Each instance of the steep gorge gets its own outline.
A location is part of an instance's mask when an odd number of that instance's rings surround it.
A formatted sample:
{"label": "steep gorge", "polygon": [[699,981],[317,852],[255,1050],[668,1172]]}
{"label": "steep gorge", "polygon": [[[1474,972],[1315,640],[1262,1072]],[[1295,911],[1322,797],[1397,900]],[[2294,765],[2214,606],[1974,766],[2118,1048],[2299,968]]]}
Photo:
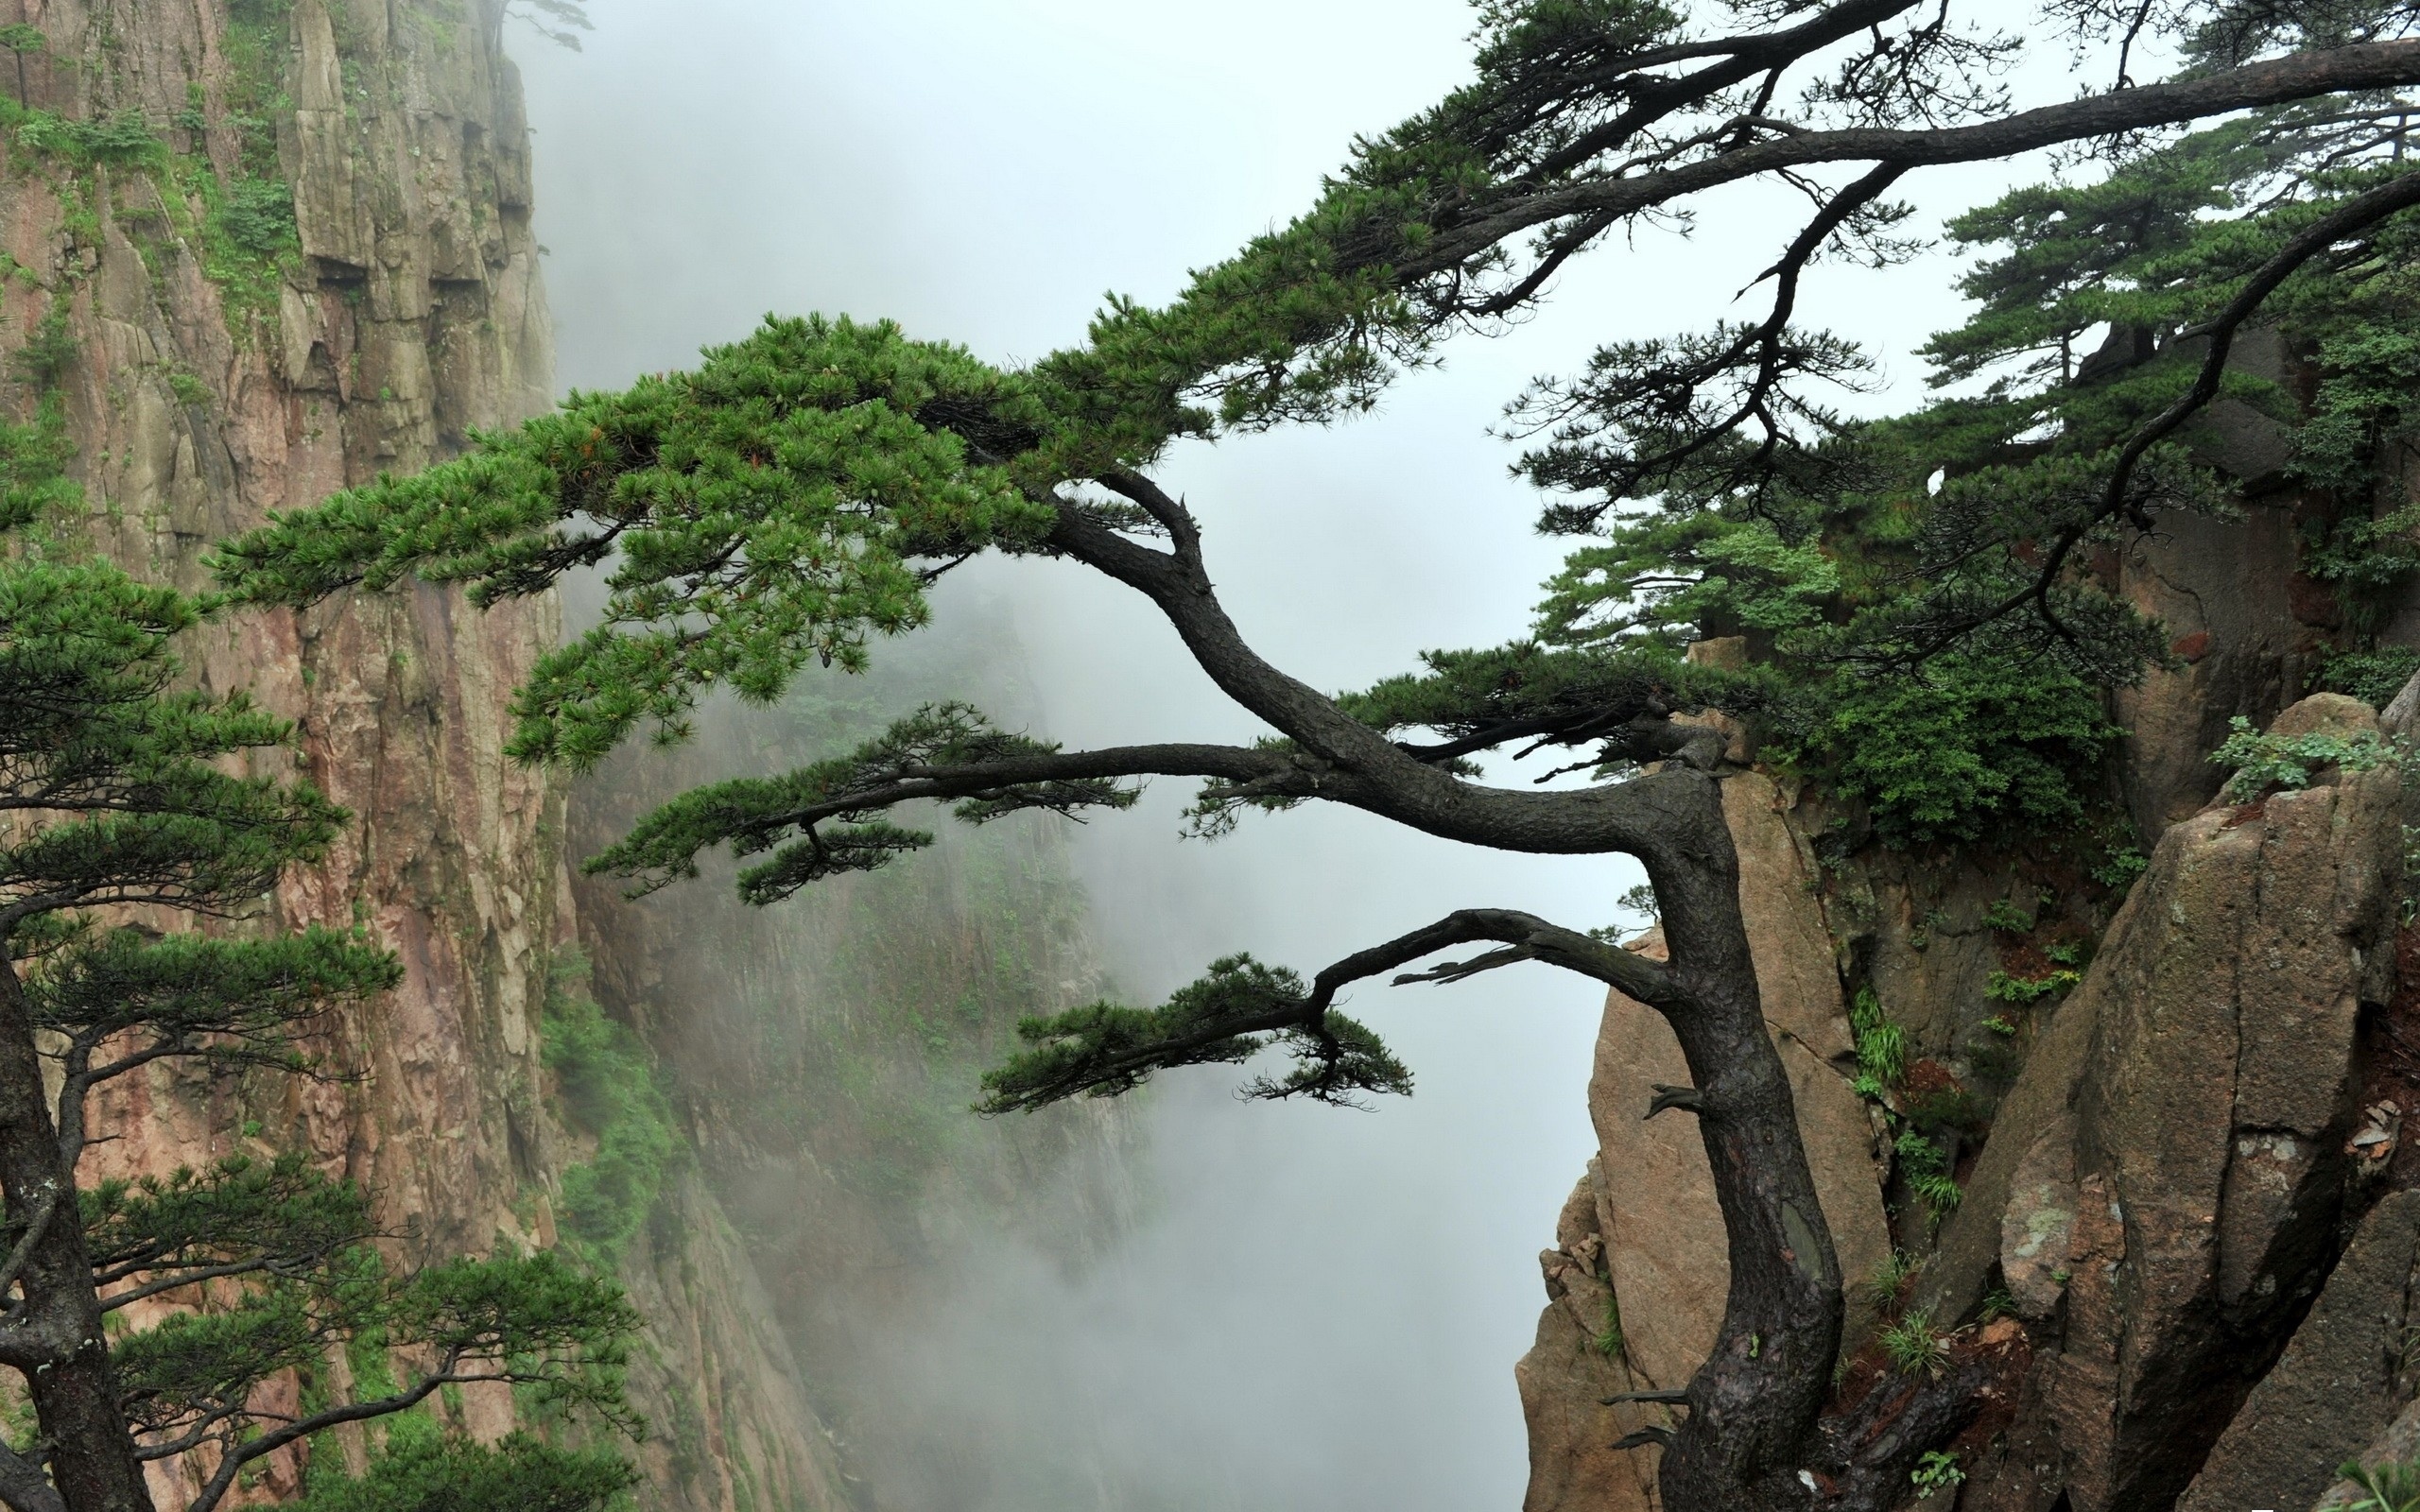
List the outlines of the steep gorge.
{"label": "steep gorge", "polygon": [[[1020,852],[978,849],[925,873],[943,896],[898,899],[952,918],[958,945],[905,963],[844,898],[747,973],[754,997],[664,943],[742,928],[722,891],[651,912],[575,882],[572,862],[678,772],[621,770],[586,790],[505,757],[511,692],[562,628],[551,595],[476,611],[458,593],[424,586],[215,622],[185,649],[194,677],[211,690],[246,689],[298,726],[300,767],[354,816],[334,855],[266,901],[275,923],[359,924],[403,957],[403,987],[323,1026],[309,1047],[337,1074],[310,1081],[261,1075],[232,1094],[162,1065],[115,1086],[91,1177],[160,1173],[232,1153],[296,1150],[372,1190],[398,1261],[562,1244],[617,1271],[648,1322],[632,1366],[631,1397],[654,1430],[636,1452],[650,1507],[742,1512],[881,1504],[818,1414],[851,1411],[844,1386],[815,1372],[848,1359],[835,1331],[874,1280],[906,1288],[897,1224],[931,1176],[938,1105],[962,1109],[968,1077],[927,1077],[914,1048],[945,1034],[965,1037],[942,1060],[958,1072],[1023,1007],[1058,1005],[1090,971],[1050,840]],[[551,335],[532,224],[528,142],[502,0],[26,0],[20,18],[43,37],[5,115],[9,156],[0,177],[0,319],[16,359],[12,412],[59,435],[87,510],[58,532],[146,576],[198,588],[211,543],[345,486],[458,455],[472,430],[513,422],[552,404]],[[610,1244],[582,1234],[565,1194],[601,1152],[597,1115],[567,1103],[549,1032],[581,1012],[583,944],[611,1013],[651,1043],[591,1024],[592,1037],[671,1090],[672,1139]],[[865,1113],[799,1127],[742,1095],[801,1092],[819,1074]],[[810,1055],[795,995],[821,991],[836,1015],[874,1014],[838,1056]],[[514,1421],[510,1398],[476,1390],[433,1408],[489,1437]],[[1060,1126],[1002,1157],[1048,1163],[1097,1135]],[[903,974],[959,1017],[928,1027],[896,1005]],[[307,1467],[281,1454],[259,1494],[290,1494]],[[830,736],[797,714],[769,750]],[[771,1228],[781,1263],[769,1289],[754,1265]],[[154,1468],[164,1505],[180,1469]],[[789,1341],[826,1346],[804,1368]]]}
{"label": "steep gorge", "polygon": [[[1928,1505],[2039,1509],[2307,1504],[2337,1459],[2414,1421],[2407,1326],[2420,1246],[2399,1123],[2420,1087],[2407,1046],[2414,937],[2399,915],[2408,795],[2384,768],[2246,804],[2216,803],[2207,753],[2236,712],[2285,730],[2408,733],[2415,711],[2299,699],[2333,610],[2293,566],[2297,500],[2271,486],[2256,428],[2228,458],[2252,498],[2243,520],[2189,523],[2111,571],[2173,631],[2180,665],[2122,698],[2124,809],[2156,844],[2142,880],[2085,875],[2028,856],[1892,853],[1778,772],[1748,772],[1728,793],[1762,979],[1848,1273],[1860,1332],[1928,1316],[1999,1394]],[[835,696],[761,716],[714,709],[685,754],[625,759],[579,790],[503,758],[510,690],[562,629],[551,600],[475,613],[453,593],[420,588],[221,624],[194,651],[205,685],[251,688],[301,724],[305,768],[356,816],[339,855],[272,900],[280,920],[361,921],[406,956],[406,986],[329,1029],[322,1052],[358,1081],[256,1084],[229,1101],[165,1069],[118,1091],[95,1174],[153,1172],[232,1150],[298,1148],[376,1189],[406,1258],[566,1242],[565,1175],[597,1157],[601,1129],[564,1104],[545,1050],[548,1011],[592,990],[659,1067],[679,1144],[614,1259],[651,1326],[633,1385],[657,1432],[641,1452],[651,1506],[714,1509],[944,1504],[978,1493],[991,1446],[925,1432],[859,1367],[887,1319],[929,1307],[932,1268],[1037,1169],[1072,1174],[1027,1225],[1081,1236],[1115,1226],[1115,1121],[985,1127],[956,1116],[1014,1015],[1084,996],[1096,975],[1055,838],[980,836],[918,871],[870,879],[772,920],[709,885],[633,904],[569,867],[649,801],[693,781],[810,757],[872,716]],[[25,350],[20,413],[56,400],[96,548],[146,573],[192,585],[209,541],[348,484],[454,455],[471,429],[535,413],[553,391],[525,140],[499,0],[202,0],[192,8],[53,0],[25,7],[50,44],[31,58],[0,196],[9,345]],[[1693,1128],[1637,1116],[1673,1059],[1651,1015],[1620,998],[1608,1005],[1591,1101],[1600,1143],[1544,1257],[1550,1304],[1522,1374],[1536,1509],[1652,1505],[1654,1453],[1609,1447],[1664,1409],[1602,1399],[1682,1383],[1711,1338],[1724,1264]],[[1877,1021],[1905,1035],[1905,1078],[1883,1099],[1858,1096],[1859,1044]],[[1935,1137],[1963,1197],[1927,1197],[1899,1127]],[[510,1420],[508,1400],[473,1396],[460,1410],[484,1433]],[[1902,1389],[1871,1345],[1849,1389]],[[873,696],[912,700],[913,670]]]}
{"label": "steep gorge", "polygon": [[[1128,1226],[1132,1114],[1112,1104],[987,1123],[968,1114],[979,1074],[1011,1048],[1016,1021],[1102,996],[1104,988],[1057,822],[953,833],[917,865],[838,880],[773,909],[746,909],[734,898],[726,861],[699,881],[631,902],[611,879],[583,880],[574,888],[597,997],[653,1045],[691,1149],[686,1182],[712,1198],[744,1241],[820,1419],[845,1450],[861,1505],[897,1509],[995,1506],[1003,1485],[1045,1463],[1081,1476],[1076,1444],[1001,1440],[996,1427],[946,1413],[934,1383],[919,1376],[918,1349],[994,1321],[948,1315],[972,1306],[950,1283],[984,1245],[1006,1236],[1073,1266]],[[713,703],[683,747],[623,753],[578,788],[569,833],[576,852],[614,839],[648,805],[717,777],[794,767],[843,749],[922,700],[981,685],[1013,716],[1019,713],[1012,635],[994,626],[972,656],[906,645],[869,679],[828,675],[772,711]]]}

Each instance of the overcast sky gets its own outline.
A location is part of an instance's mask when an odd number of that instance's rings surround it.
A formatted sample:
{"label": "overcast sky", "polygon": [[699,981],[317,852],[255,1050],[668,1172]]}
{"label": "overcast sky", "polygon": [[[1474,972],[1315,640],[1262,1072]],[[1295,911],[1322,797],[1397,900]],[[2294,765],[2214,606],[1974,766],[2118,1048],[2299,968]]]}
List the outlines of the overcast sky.
{"label": "overcast sky", "polygon": [[[1007,362],[1076,341],[1106,289],[1165,301],[1195,268],[1305,205],[1354,133],[1383,129],[1463,78],[1469,12],[1461,0],[589,0],[598,27],[577,56],[517,33],[537,138],[539,213],[565,386],[610,387],[746,334],[766,312],[877,315]],[[1201,1077],[1156,1104],[1158,1216],[1116,1265],[1080,1280],[1002,1258],[953,1324],[977,1386],[963,1411],[1014,1413],[1045,1440],[1060,1429],[1171,1505],[1429,1512],[1519,1505],[1527,1458],[1510,1366],[1528,1346],[1543,1297],[1534,1258],[1592,1147],[1583,1097],[1599,997],[1585,983],[1526,967],[1451,988],[1363,989],[1355,1005],[1415,1068],[1420,1093],[1368,1113],[1237,1105]],[[1530,374],[1573,369],[1596,342],[1704,326],[1771,257],[1783,201],[1751,190],[1709,205],[1694,235],[1609,249],[1568,276],[1546,316],[1505,340],[1465,343],[1354,425],[1181,449],[1164,472],[1203,517],[1212,569],[1234,617],[1266,655],[1316,685],[1344,689],[1408,668],[1421,648],[1490,644],[1519,633],[1560,549],[1530,532],[1536,503],[1486,427]],[[1346,812],[1257,817],[1217,847],[1175,839],[1178,784],[1165,784],[1140,812],[1091,825],[1078,846],[1101,939],[1126,989],[1155,997],[1238,948],[1305,971],[1461,905],[1515,905],[1583,928],[1609,921],[1637,870],[1627,861],[1502,856],[1422,838]],[[1253,736],[1138,598],[1064,564],[987,564],[943,593],[935,635],[977,598],[1009,603],[1042,692],[1047,735],[1071,743]],[[1907,352],[1956,312],[1944,263],[1882,277],[1819,270],[1807,305],[1872,344],[1903,395],[1920,374]],[[1918,186],[1920,199],[1950,209],[1982,196],[1989,174]]]}

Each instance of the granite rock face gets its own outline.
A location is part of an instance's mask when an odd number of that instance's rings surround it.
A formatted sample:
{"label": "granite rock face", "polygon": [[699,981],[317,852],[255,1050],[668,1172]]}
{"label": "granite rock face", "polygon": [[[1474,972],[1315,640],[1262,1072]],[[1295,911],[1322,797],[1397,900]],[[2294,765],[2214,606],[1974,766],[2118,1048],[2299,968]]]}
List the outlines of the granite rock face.
{"label": "granite rock face", "polygon": [[[2283,468],[2290,454],[2278,421],[2238,400],[2215,404],[2194,438],[2204,458],[2235,481],[2242,507],[2237,518],[2181,513],[2098,564],[2122,598],[2164,626],[2175,664],[2148,670],[2139,684],[2112,693],[2115,721],[2127,730],[2119,773],[2136,829],[2149,838],[2197,811],[2216,791],[2222,775],[2203,758],[2226,736],[2229,718],[2241,713],[2263,725],[2303,693],[2344,617],[2333,593],[2300,571],[2299,533],[2325,512],[2324,501],[2292,487]],[[2286,338],[2273,328],[2246,332],[2232,348],[2229,367],[2291,392],[2310,381]]]}
{"label": "granite rock face", "polygon": [[[2189,441],[2234,483],[2242,509],[2227,516],[2180,516],[2088,563],[2100,582],[2166,627],[2173,659],[2108,702],[2125,735],[2111,777],[2150,868],[2127,888],[2133,858],[2081,833],[2048,846],[1887,849],[1854,808],[1775,789],[1782,825],[1818,866],[1742,883],[1750,916],[1799,910],[1811,891],[1841,994],[1864,995],[1900,1031],[1927,1095],[1959,1103],[1940,1138],[1962,1201],[1935,1232],[1900,1179],[1885,1187],[1893,1240],[1925,1266],[1903,1305],[1965,1323],[1989,1301],[2014,1313],[2032,1347],[2024,1380],[1955,1451],[1968,1477],[1956,1498],[1961,1512],[2309,1504],[2308,1476],[2247,1502],[2243,1488],[2282,1463],[2302,1413],[2295,1385],[2342,1360],[2334,1311],[2314,1304],[2363,1213],[2385,1192],[2420,1185],[2408,1131],[2420,1109],[2420,928],[2401,927],[2407,826],[2420,825],[2419,785],[2384,771],[2317,774],[2312,787],[2240,807],[2214,805],[2224,773],[2208,760],[2238,714],[2283,733],[2420,734],[2420,679],[2381,716],[2346,697],[2305,695],[2332,649],[2352,643],[2336,595],[2300,571],[2299,539],[2334,518],[2335,504],[2294,484],[2279,422],[2250,405],[2222,402]],[[1671,1132],[1600,1139],[1604,1169],[1636,1172],[1633,1211],[1614,1187],[1607,1248],[1634,1360],[1669,1370],[1712,1326],[1701,1258],[1720,1243],[1720,1225],[1685,1198],[1685,1154]],[[1678,1081],[1635,1012],[1600,1047],[1597,1096],[1639,1101],[1647,1080]],[[2276,331],[2239,339],[2233,365],[2306,398],[2313,376]],[[2379,645],[2420,646],[2420,587],[2385,614]],[[2401,1384],[2334,1424],[2347,1445],[2407,1399]],[[2415,496],[2420,474],[2398,452],[2373,512]],[[1623,1227],[1661,1233],[1672,1263],[1646,1255],[1623,1272]],[[2420,1435],[2417,1407],[2371,1450],[2410,1458]],[[1818,1103],[1801,1102],[1811,1147],[1823,1145]],[[1727,753],[1752,763],[1753,731]]]}
{"label": "granite rock face", "polygon": [[[2393,999],[2408,794],[2395,769],[2317,772],[2307,788],[2207,809],[2169,828],[2065,1003],[2033,1009],[2022,1069],[1994,1100],[1988,1138],[1960,1174],[1965,1195],[1936,1236],[1901,1223],[1902,1244],[1930,1252],[1906,1305],[1945,1321],[1971,1319],[1996,1288],[2028,1332],[2032,1361],[1984,1439],[1962,1447],[1962,1509],[2095,1512],[2232,1505],[2291,1455],[2340,1387],[2316,1385],[2369,1337],[2326,1319],[2365,1313],[2358,1300],[2312,1303],[2332,1269],[2353,1297],[2356,1257],[2336,1264],[2346,1228],[2371,1195],[2347,1147],[2366,1111],[2363,1018]],[[1893,986],[1983,974],[2030,938],[2015,906],[2033,898],[2007,875],[1839,867],[1819,891],[1803,835],[1813,829],[1771,779],[1751,772],[1731,780],[1729,810],[1761,984],[1842,1263],[1854,1282],[1890,1252],[1874,1126],[1843,1078],[1853,1057],[1841,1010],[1843,978],[1883,988],[1887,940],[1925,927]],[[1618,1300],[1625,1368],[1647,1386],[1683,1385],[1713,1335],[1720,1310],[1723,1240],[1693,1129],[1671,1118],[1641,1123],[1652,1083],[1685,1081],[1676,1048],[1653,1013],[1617,997],[1609,1004],[1591,1097],[1599,1140],[1594,1235],[1547,1257],[1555,1304],[1579,1292],[1570,1276],[1601,1279]],[[1533,1427],[1572,1466],[1616,1434],[1543,1402],[1544,1361],[1569,1355],[1550,1311],[1522,1380]],[[2362,1409],[2325,1422],[2336,1456],[2246,1505],[2308,1505],[2333,1465],[2382,1430],[2405,1399],[2374,1381]],[[2318,694],[2277,716],[2277,733],[2377,734],[2379,717],[2353,699]],[[1910,1050],[1955,1064],[1962,1029],[1891,1005]],[[1630,1506],[1629,1492],[1590,1503],[1567,1475],[1533,1479],[1534,1507]],[[2380,1208],[2377,1285],[2403,1297],[2392,1211]]]}
{"label": "granite rock face", "polygon": [[[529,158],[517,74],[502,50],[502,0],[309,0],[233,7],[131,0],[35,0],[25,10],[49,45],[28,59],[27,104],[73,120],[139,119],[162,145],[152,164],[72,162],[17,150],[0,176],[0,318],[11,347],[46,329],[74,349],[55,377],[95,546],[140,574],[194,587],[212,541],[387,470],[412,470],[458,452],[472,428],[510,423],[551,404],[551,346],[531,218]],[[199,682],[246,689],[299,725],[303,770],[354,817],[325,866],[290,876],[271,902],[280,922],[364,923],[405,960],[406,985],[328,1027],[315,1050],[357,1081],[264,1082],[233,1096],[164,1065],[112,1086],[91,1175],[153,1172],[240,1150],[299,1147],[376,1190],[401,1262],[549,1240],[547,1192],[568,1152],[547,1113],[538,1032],[551,956],[576,934],[561,848],[563,796],[550,778],[505,760],[511,691],[561,632],[551,598],[476,612],[452,592],[424,587],[214,624],[185,647]],[[774,1505],[843,1505],[838,1469],[767,1329],[755,1326],[744,1256],[709,1238],[651,1262],[683,1277],[668,1290],[633,1276],[663,1370],[638,1383],[641,1408],[660,1423],[694,1419]],[[248,256],[213,218],[232,185],[292,200],[298,247]],[[705,1512],[747,1504],[729,1476],[683,1482],[655,1455],[650,1504]],[[479,1432],[509,1426],[510,1403],[474,1396],[462,1409]],[[265,1480],[268,1495],[292,1488],[296,1466],[283,1462]],[[21,419],[34,399],[20,383],[9,401]]]}
{"label": "granite rock face", "polygon": [[[2169,1505],[2183,1490],[2286,1341],[2332,1263],[2348,1192],[2345,1146],[2358,1101],[2357,1019],[2393,993],[2394,911],[2401,886],[2402,782],[2382,767],[2239,807],[2215,807],[2170,828],[2076,992],[2059,1010],[2006,1101],[1919,1295],[1941,1316],[1965,1316],[1996,1272],[2038,1328],[2034,1391],[2001,1456],[1978,1472],[1971,1494],[1982,1507],[2046,1507],[2061,1498],[2079,1512]],[[2281,714],[2278,729],[2377,729],[2366,707],[2322,695]]]}
{"label": "granite rock face", "polygon": [[1614,1443],[1641,1427],[1669,1423],[1668,1409],[1632,1403],[1607,1405],[1607,1398],[1646,1388],[1644,1376],[1633,1366],[1621,1319],[1606,1274],[1610,1211],[1600,1164],[1593,1160],[1564,1206],[1557,1229],[1557,1246],[1539,1257],[1550,1305],[1542,1313],[1535,1343],[1513,1371],[1529,1426],[1530,1476],[1523,1512],[1559,1508],[1652,1509],[1661,1506],[1655,1478],[1659,1451],[1615,1451]]}
{"label": "granite rock face", "polygon": [[2360,1455],[2392,1426],[2420,1386],[2420,1358],[2414,1358],[2415,1285],[2420,1285],[2420,1190],[2392,1194],[2371,1210],[2283,1355],[2247,1398],[2178,1504],[2180,1512],[2205,1512],[2246,1507],[2301,1508],[2314,1503],[2336,1478],[2337,1467]]}

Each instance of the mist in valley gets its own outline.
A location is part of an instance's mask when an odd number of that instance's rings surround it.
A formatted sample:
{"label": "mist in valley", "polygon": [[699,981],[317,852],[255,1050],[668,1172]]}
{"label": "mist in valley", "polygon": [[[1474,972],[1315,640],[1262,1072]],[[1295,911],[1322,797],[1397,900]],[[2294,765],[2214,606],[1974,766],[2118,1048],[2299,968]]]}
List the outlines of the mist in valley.
{"label": "mist in valley", "polygon": [[[990,1512],[1032,1508],[1454,1509],[1519,1504],[1526,1446],[1512,1374],[1544,1302],[1534,1258],[1594,1145],[1583,1101],[1599,997],[1586,983],[1529,967],[1450,988],[1361,988],[1353,1006],[1414,1068],[1420,1091],[1364,1111],[1237,1103],[1223,1070],[1167,1078],[1101,1126],[1119,1161],[1058,1174],[999,1219],[927,1236],[941,1267],[879,1296],[836,1289],[818,1302],[861,1412],[853,1446],[877,1505]],[[1141,6],[1111,0],[896,0],[854,7],[764,0],[590,0],[596,28],[576,54],[521,33],[562,387],[615,387],[746,334],[768,312],[883,316],[1008,363],[1075,342],[1106,289],[1165,301],[1184,277],[1307,202],[1356,131],[1377,131],[1452,88],[1467,66],[1462,0],[1251,0]],[[1702,325],[1756,273],[1758,199],[1718,200],[1688,242],[1664,237],[1574,270],[1546,318],[1496,341],[1465,340],[1358,423],[1180,448],[1163,472],[1203,518],[1211,564],[1236,621],[1268,657],[1315,685],[1341,690],[1407,669],[1419,650],[1514,637],[1563,547],[1530,531],[1534,502],[1487,425],[1530,374],[1572,369],[1598,341]],[[1462,905],[1524,907],[1581,929],[1615,921],[1638,870],[1625,859],[1514,857],[1447,845],[1339,809],[1254,817],[1217,845],[1177,838],[1184,785],[1163,782],[1140,806],[1046,842],[1081,888],[1083,932],[1118,996],[1152,1002],[1239,949],[1305,972]],[[945,580],[922,642],[967,650],[877,646],[874,684],[902,698],[956,669],[977,678],[956,691],[1070,747],[1144,740],[1248,740],[1265,731],[1219,696],[1143,601],[1068,564],[986,560]],[[1917,372],[1904,353],[1950,313],[1942,277],[1899,278],[1927,296],[1858,313],[1902,392]],[[746,916],[718,890],[716,950],[780,949],[786,907]],[[738,774],[778,743],[709,740],[681,757],[685,780]],[[1872,301],[1876,284],[1841,270],[1818,278],[1814,299]],[[794,1172],[764,1170],[769,1204]],[[963,1139],[1020,1138],[983,1125]]]}

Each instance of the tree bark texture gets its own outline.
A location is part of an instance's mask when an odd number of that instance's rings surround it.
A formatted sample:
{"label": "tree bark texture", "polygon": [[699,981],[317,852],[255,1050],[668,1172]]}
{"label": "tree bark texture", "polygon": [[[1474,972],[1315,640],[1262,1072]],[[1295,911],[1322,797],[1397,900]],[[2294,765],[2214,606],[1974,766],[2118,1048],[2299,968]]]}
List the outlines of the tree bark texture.
{"label": "tree bark texture", "polygon": [[1719,1512],[1805,1505],[1810,1495],[1802,1480],[1841,1340],[1844,1313],[1839,1263],[1804,1149],[1788,1076],[1766,1025],[1737,891],[1739,871],[1715,773],[1660,773],[1671,802],[1668,822],[1643,855],[1665,923],[1672,973],[1686,989],[1690,1006],[1667,1013],[1702,1100],[1696,1112],[1727,1235],[1731,1280],[1716,1347],[1687,1386],[1687,1416],[1661,1462],[1663,1503],[1674,1512]]}
{"label": "tree bark texture", "polygon": [[63,1152],[49,1108],[28,1005],[12,963],[0,962],[0,1190],[10,1236],[20,1235],[49,1208],[47,1220],[26,1254],[20,1280],[23,1297],[5,1333],[5,1361],[24,1372],[50,1455],[51,1474],[68,1512],[155,1512],[121,1409],[82,1229],[72,1170],[62,1169]]}

